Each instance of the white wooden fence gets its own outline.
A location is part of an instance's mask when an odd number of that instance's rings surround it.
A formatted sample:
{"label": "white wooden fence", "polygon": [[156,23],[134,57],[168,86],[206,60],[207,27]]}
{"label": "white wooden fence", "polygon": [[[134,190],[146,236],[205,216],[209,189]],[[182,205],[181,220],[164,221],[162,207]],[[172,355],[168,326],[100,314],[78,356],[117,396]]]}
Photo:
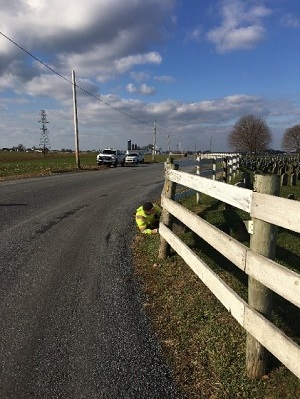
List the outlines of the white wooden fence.
{"label": "white wooden fence", "polygon": [[[170,169],[166,169],[165,173],[166,181],[161,203],[164,210],[176,218],[247,274],[295,305],[300,308],[300,275],[277,263],[255,252],[185,208],[174,200],[165,195],[168,190],[167,184],[176,183],[202,193],[206,194],[232,206],[247,212],[251,217],[300,233],[300,202],[255,192],[218,181]],[[245,330],[249,333],[300,379],[300,347],[282,331],[249,305],[220,278],[184,243],[162,221],[159,227],[160,235],[182,258],[219,300]]]}

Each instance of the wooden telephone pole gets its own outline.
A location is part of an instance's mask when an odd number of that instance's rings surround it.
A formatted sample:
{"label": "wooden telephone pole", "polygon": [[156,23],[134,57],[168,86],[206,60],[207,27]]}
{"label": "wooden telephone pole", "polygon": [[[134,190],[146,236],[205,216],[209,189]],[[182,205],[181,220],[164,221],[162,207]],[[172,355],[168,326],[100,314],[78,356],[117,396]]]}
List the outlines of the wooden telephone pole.
{"label": "wooden telephone pole", "polygon": [[75,140],[75,152],[77,168],[80,169],[80,164],[79,145],[78,126],[78,120],[77,107],[76,88],[75,76],[75,72],[76,71],[72,70],[72,74],[73,92],[73,100],[74,116],[74,120]]}
{"label": "wooden telephone pole", "polygon": [[152,161],[154,161],[156,152],[156,131],[157,129],[156,124],[156,120],[154,123],[154,133],[153,144],[152,157]]}

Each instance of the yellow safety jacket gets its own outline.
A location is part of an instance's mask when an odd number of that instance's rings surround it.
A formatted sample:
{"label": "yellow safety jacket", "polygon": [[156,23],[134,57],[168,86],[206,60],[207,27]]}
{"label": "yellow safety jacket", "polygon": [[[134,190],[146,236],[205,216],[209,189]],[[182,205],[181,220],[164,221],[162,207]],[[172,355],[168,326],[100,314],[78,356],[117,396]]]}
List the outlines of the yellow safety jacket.
{"label": "yellow safety jacket", "polygon": [[146,214],[143,209],[143,206],[140,206],[136,211],[135,219],[138,227],[140,231],[144,234],[150,234],[152,233],[152,229],[154,229],[155,222],[159,219],[161,213],[161,209],[158,205],[154,204],[154,212],[150,214]]}

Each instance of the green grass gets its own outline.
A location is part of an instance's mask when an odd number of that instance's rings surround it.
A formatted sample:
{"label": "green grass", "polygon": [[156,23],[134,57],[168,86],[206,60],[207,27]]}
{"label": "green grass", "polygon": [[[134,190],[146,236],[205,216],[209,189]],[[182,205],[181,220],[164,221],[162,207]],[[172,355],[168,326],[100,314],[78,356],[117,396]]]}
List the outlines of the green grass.
{"label": "green grass", "polygon": [[[261,379],[253,381],[247,378],[245,371],[246,360],[245,356],[246,334],[244,330],[176,253],[172,252],[170,257],[164,261],[156,261],[160,240],[158,236],[145,237],[138,235],[133,245],[135,260],[135,269],[145,291],[145,306],[150,315],[155,330],[162,344],[165,355],[173,371],[175,380],[183,396],[190,399],[197,398],[232,399],[236,398],[267,399],[295,399],[300,397],[300,380],[272,357],[267,374]],[[190,247],[231,287],[247,302],[247,276],[235,266],[192,232],[179,225],[175,226],[177,235]],[[196,204],[195,196],[185,199],[183,205],[243,243],[249,246],[249,236],[241,219],[250,217],[245,212],[237,211],[208,196],[202,195],[200,204]],[[296,342],[300,345],[300,309],[274,294],[273,305],[272,322],[280,328]],[[276,261],[300,273],[299,235],[279,228],[278,233]],[[292,188],[296,198],[300,199],[300,184]],[[281,195],[285,197],[291,191],[291,187],[282,189]]]}
{"label": "green grass", "polygon": [[[67,172],[78,170],[75,155],[74,153],[57,153],[51,152],[46,155],[39,153],[13,152],[0,151],[0,180],[23,177],[49,175],[50,173]],[[98,166],[96,163],[96,153],[82,152],[80,155],[80,169],[85,170],[93,170],[106,169],[106,166]],[[155,155],[154,160],[152,155],[145,155],[145,163],[162,162],[166,161],[167,157],[166,155]]]}
{"label": "green grass", "polygon": [[[75,155],[67,153],[49,153],[45,156],[40,153],[7,152],[0,152],[0,178],[15,177],[24,177],[32,175],[46,175],[54,172],[65,172],[78,169],[77,168]],[[80,155],[81,164],[83,168],[90,168],[96,165],[96,154],[90,153],[85,153]]]}

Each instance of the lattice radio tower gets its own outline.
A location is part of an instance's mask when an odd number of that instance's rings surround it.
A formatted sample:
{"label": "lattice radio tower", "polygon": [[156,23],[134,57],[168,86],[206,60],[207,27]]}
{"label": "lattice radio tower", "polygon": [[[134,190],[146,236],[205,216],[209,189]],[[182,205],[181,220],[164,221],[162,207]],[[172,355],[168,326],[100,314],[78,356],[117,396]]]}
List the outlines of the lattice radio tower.
{"label": "lattice radio tower", "polygon": [[50,142],[48,134],[48,130],[46,126],[47,123],[49,123],[47,120],[46,110],[41,110],[40,113],[40,118],[39,123],[41,123],[41,129],[40,127],[41,132],[40,143],[40,147],[42,147],[44,155],[50,148]]}

